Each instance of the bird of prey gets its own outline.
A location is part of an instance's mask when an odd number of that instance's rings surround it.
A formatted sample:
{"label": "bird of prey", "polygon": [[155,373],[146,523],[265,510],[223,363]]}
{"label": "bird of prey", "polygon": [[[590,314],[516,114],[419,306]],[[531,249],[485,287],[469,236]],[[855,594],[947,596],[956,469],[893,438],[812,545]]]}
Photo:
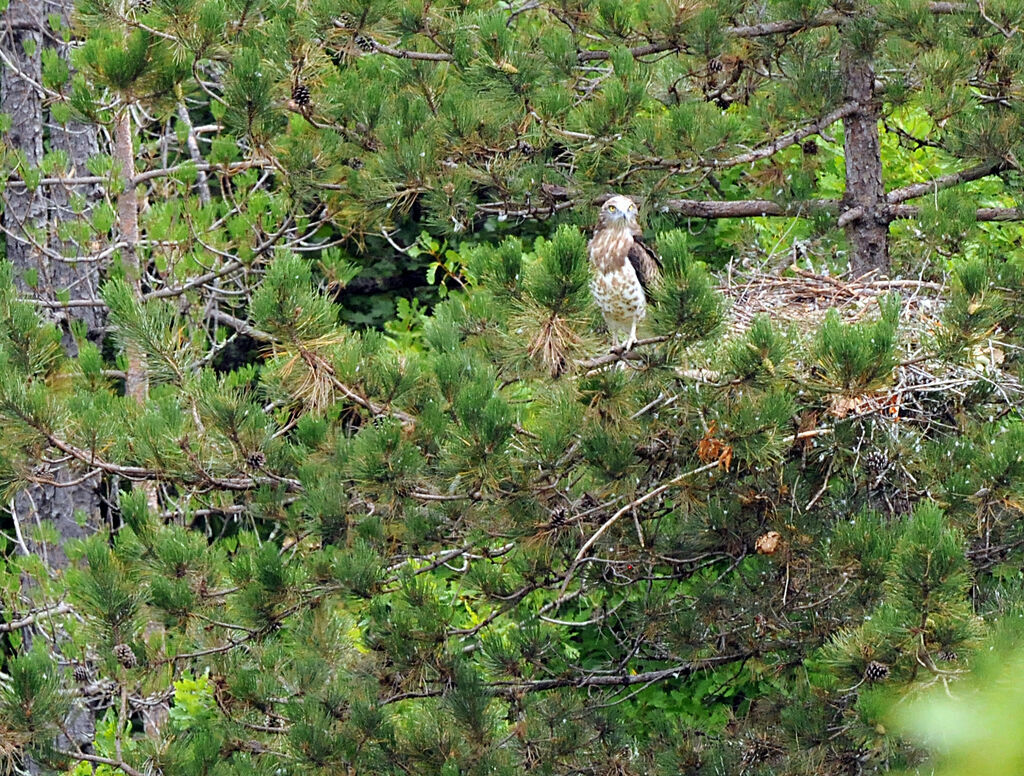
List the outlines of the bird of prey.
{"label": "bird of prey", "polygon": [[616,349],[620,343],[620,335],[625,337],[624,350],[629,350],[636,342],[638,325],[646,316],[646,293],[659,276],[659,265],[654,253],[643,243],[641,230],[637,222],[637,205],[628,197],[617,195],[608,199],[602,207],[597,226],[588,246],[592,274],[591,291],[612,336]]}

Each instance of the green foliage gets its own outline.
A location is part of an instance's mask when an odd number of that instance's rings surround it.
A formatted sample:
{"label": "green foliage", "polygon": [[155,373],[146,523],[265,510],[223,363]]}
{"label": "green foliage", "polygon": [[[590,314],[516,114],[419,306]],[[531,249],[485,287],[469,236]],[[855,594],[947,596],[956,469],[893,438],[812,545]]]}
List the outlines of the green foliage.
{"label": "green foliage", "polygon": [[311,269],[308,263],[291,254],[281,254],[269,265],[263,282],[253,295],[251,310],[256,325],[286,340],[308,341],[321,337],[331,331],[336,320],[337,312],[327,297],[313,289]]}
{"label": "green foliage", "polygon": [[13,747],[1,753],[9,757],[22,746],[26,752],[47,757],[52,755],[53,740],[58,733],[70,706],[70,699],[61,684],[61,673],[44,647],[38,645],[30,651],[11,659],[7,665],[7,676],[0,688],[0,717],[3,721],[6,747]]}
{"label": "green foliage", "polygon": [[730,368],[740,379],[757,383],[770,382],[786,369],[791,350],[791,343],[794,338],[793,332],[783,333],[777,331],[768,315],[762,314],[754,318],[744,338],[731,342],[727,355]]}
{"label": "green foliage", "polygon": [[[539,240],[536,249],[538,260],[525,280],[525,288],[539,306],[549,309],[554,315],[570,315],[578,312],[588,305],[588,290],[589,272],[587,264],[586,240],[579,230],[571,227],[561,227],[550,240]],[[507,246],[495,260],[504,264],[501,270],[504,278],[510,279],[510,271],[513,267],[504,256],[514,249],[514,243]]]}
{"label": "green foliage", "polygon": [[995,776],[1018,771],[1024,762],[1021,740],[1022,724],[1020,709],[1021,694],[1019,636],[1013,627],[1004,624],[985,654],[980,655],[966,681],[957,683],[955,696],[937,686],[903,707],[892,707],[889,717],[906,733],[926,746],[933,754],[931,760],[917,772],[929,771],[943,776],[968,772]]}
{"label": "green foliage", "polygon": [[[981,662],[997,622],[1019,638],[1024,490],[1019,385],[1024,307],[1020,227],[1008,222],[1020,200],[1022,38],[1015,4],[720,2],[437,3],[346,0],[304,3],[80,0],[68,38],[72,62],[41,36],[48,127],[39,164],[11,130],[0,153],[5,207],[15,212],[24,193],[39,205],[23,233],[40,266],[0,266],[0,756],[73,773],[278,774],[827,774],[917,767],[926,754],[890,715],[934,686],[974,695],[961,675]],[[611,351],[589,291],[587,244],[600,198],[614,191],[636,197],[664,268],[650,291],[643,342],[630,352]],[[841,304],[816,325],[776,312],[749,318],[737,278],[748,273],[768,287],[825,267],[844,272],[854,233],[873,220],[890,230],[891,277],[831,275],[798,305]],[[879,119],[884,204],[857,217],[840,126],[819,119],[849,113],[849,57],[871,59]],[[102,714],[82,751],[56,735],[86,701]],[[132,128],[132,149],[110,147],[112,114]],[[85,160],[75,144],[100,123],[99,147]],[[724,209],[786,217],[712,219]],[[64,289],[55,268],[82,270]],[[7,250],[19,240],[4,211]]]}
{"label": "green foliage", "polygon": [[981,625],[970,604],[969,595],[972,580],[964,549],[964,539],[955,528],[950,528],[943,512],[933,504],[921,503],[891,551],[885,572],[882,599],[868,620],[856,630],[843,632],[834,638],[827,651],[829,660],[853,677],[864,677],[869,663],[877,661],[912,678],[921,667],[933,666],[944,658],[938,656],[972,648],[981,632]]}
{"label": "green foliage", "polygon": [[703,263],[694,259],[688,247],[686,234],[680,230],[659,235],[658,245],[663,265],[661,282],[651,295],[655,305],[653,316],[655,329],[660,333],[681,337],[688,345],[711,336],[723,320],[723,303],[720,297],[714,290],[712,281]]}
{"label": "green foliage", "polygon": [[893,296],[879,300],[880,318],[874,322],[844,326],[835,310],[830,310],[818,333],[814,355],[821,372],[821,380],[835,390],[859,393],[873,389],[888,382],[897,363],[896,342],[899,320],[900,300]]}

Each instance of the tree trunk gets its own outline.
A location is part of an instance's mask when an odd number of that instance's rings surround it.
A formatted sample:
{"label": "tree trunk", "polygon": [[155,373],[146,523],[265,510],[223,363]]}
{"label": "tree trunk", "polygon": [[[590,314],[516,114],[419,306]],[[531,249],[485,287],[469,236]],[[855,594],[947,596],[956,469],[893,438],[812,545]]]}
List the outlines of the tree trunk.
{"label": "tree trunk", "polygon": [[[28,296],[54,302],[58,291],[69,291],[71,299],[95,299],[99,272],[91,262],[74,267],[60,258],[64,247],[56,237],[53,221],[69,218],[69,190],[44,186],[32,191],[17,181],[7,187],[2,215],[7,241],[7,259],[12,262],[19,287]],[[25,0],[12,0],[4,17],[3,47],[16,67],[2,67],[0,109],[12,118],[7,143],[23,154],[26,165],[37,166],[43,157],[44,116],[41,95],[36,85],[41,82],[41,50],[46,41],[43,18],[53,9]],[[56,546],[31,545],[53,569],[63,568],[67,562],[63,549],[64,540],[83,537],[92,531],[99,517],[99,500],[95,490],[98,479],[92,478],[79,485],[60,488],[46,485],[32,486],[14,499],[15,516],[26,528],[43,520],[51,522],[61,538]],[[66,129],[54,126],[50,144],[68,151],[72,164],[83,170],[89,154],[95,152],[95,129],[78,126]],[[55,309],[51,314],[65,329],[64,344],[72,356],[76,352],[65,311]],[[79,478],[83,472],[56,466],[47,472],[47,477],[64,482]],[[92,330],[98,329],[98,310],[91,308],[72,308],[81,313]],[[31,286],[25,280],[31,274],[37,279]],[[61,9],[67,16],[71,7]]]}
{"label": "tree trunk", "polygon": [[[0,111],[10,116],[10,128],[5,141],[11,148],[22,153],[24,165],[37,166],[43,157],[42,96],[34,84],[41,80],[41,12],[38,5],[28,0],[11,0],[3,19],[0,43],[14,67],[0,66]],[[46,209],[41,188],[33,192],[21,183],[11,183],[3,196],[3,223],[6,239],[7,258],[22,275],[27,269],[38,267],[40,254],[31,237],[45,224]]]}
{"label": "tree trunk", "polygon": [[[135,170],[131,112],[126,103],[115,117],[113,158],[120,164],[120,171],[126,182],[125,188],[117,198],[117,215],[120,238],[125,244],[123,251],[123,263],[128,281],[132,286],[137,296],[141,299],[141,267],[138,254],[139,233],[138,218],[138,193],[133,181]],[[128,364],[126,378],[126,394],[141,403],[145,401],[148,394],[148,383],[143,356],[135,346],[127,346]]]}
{"label": "tree trunk", "polygon": [[[103,197],[99,185],[52,186],[49,194],[50,220],[56,229],[51,245],[54,252],[69,258],[82,255],[87,252],[86,247],[67,243],[59,239],[56,232],[61,223],[87,217],[92,208]],[[72,121],[62,125],[50,118],[50,145],[52,149],[64,151],[68,155],[71,177],[88,174],[87,161],[99,152],[96,126]],[[71,301],[98,301],[102,267],[94,261],[52,260],[49,279],[52,290],[66,289]],[[85,323],[91,339],[99,340],[105,320],[105,308],[99,305],[69,308],[68,319],[72,317]],[[65,25],[70,25],[73,0],[59,0],[60,14]],[[70,205],[72,194],[82,197],[85,201],[85,213],[81,214],[73,212]],[[62,40],[56,40],[55,47],[70,66],[70,46]],[[65,345],[70,355],[77,355],[77,347],[70,337],[65,337]]]}
{"label": "tree trunk", "polygon": [[[86,190],[46,186],[33,191],[15,181],[7,187],[3,205],[3,224],[6,232],[7,258],[13,264],[17,283],[26,296],[54,302],[59,291],[67,291],[71,300],[94,300],[98,298],[99,269],[93,262],[68,262],[60,257],[81,253],[74,247],[59,240],[57,225],[78,216],[70,210],[70,195],[75,192],[95,201],[100,192],[93,186]],[[3,48],[15,66],[2,68],[0,79],[0,110],[11,116],[11,130],[5,141],[23,154],[26,165],[38,166],[44,154],[44,116],[41,91],[41,49],[53,45],[65,59],[69,58],[69,46],[52,35],[43,21],[53,12],[69,23],[73,0],[58,0],[58,5],[12,0],[3,19]],[[36,484],[19,493],[12,502],[12,516],[24,530],[26,550],[39,554],[47,567],[57,572],[69,564],[64,549],[67,540],[82,538],[95,531],[102,520],[97,475],[77,484],[60,487]],[[88,158],[97,152],[96,128],[75,123],[64,127],[50,119],[50,149],[66,151],[74,174],[84,172]],[[78,307],[69,309],[49,308],[47,312],[64,331],[63,343],[69,355],[77,355],[77,346],[69,328],[71,316],[84,320],[90,333],[99,337],[102,320],[101,308]],[[95,723],[93,711],[76,705],[65,721],[66,735],[85,747],[93,739]],[[61,465],[44,468],[47,477],[60,483],[79,479],[84,472]],[[56,545],[31,540],[32,527],[45,521],[51,523],[57,534]],[[26,630],[26,648],[34,634]],[[26,280],[31,273],[36,279],[30,287]],[[63,735],[57,745],[69,746]],[[29,771],[38,770],[34,763],[29,763]]]}
{"label": "tree trunk", "polygon": [[844,224],[850,248],[850,267],[856,277],[872,270],[887,271],[889,267],[887,206],[883,184],[879,132],[880,109],[874,95],[874,70],[870,54],[851,50],[849,43],[844,43],[841,55],[847,100],[857,105],[856,111],[844,118],[846,189],[842,208],[849,217],[839,219]]}

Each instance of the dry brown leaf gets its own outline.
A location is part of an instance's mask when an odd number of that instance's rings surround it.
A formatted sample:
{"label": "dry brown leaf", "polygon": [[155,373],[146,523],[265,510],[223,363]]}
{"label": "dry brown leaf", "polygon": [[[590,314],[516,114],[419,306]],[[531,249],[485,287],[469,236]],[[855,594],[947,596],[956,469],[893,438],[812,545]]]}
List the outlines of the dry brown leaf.
{"label": "dry brown leaf", "polygon": [[782,538],[780,533],[776,531],[770,531],[757,538],[755,545],[755,549],[759,554],[770,555],[774,554],[778,549],[781,543]]}

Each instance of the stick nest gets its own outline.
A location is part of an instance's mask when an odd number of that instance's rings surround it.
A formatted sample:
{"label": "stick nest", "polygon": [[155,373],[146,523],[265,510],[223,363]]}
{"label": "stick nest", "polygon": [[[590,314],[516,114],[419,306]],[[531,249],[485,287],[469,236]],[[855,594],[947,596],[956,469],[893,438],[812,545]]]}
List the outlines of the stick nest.
{"label": "stick nest", "polygon": [[[878,316],[878,297],[895,292],[901,296],[900,345],[904,352],[890,387],[857,396],[834,395],[828,412],[836,418],[880,413],[896,419],[941,422],[937,416],[943,414],[949,423],[949,408],[979,391],[989,393],[992,403],[1018,407],[1024,396],[1020,375],[1021,347],[1008,342],[998,329],[973,344],[957,363],[931,356],[936,332],[942,328],[941,316],[949,290],[944,284],[919,280],[889,279],[870,274],[854,279],[816,274],[791,265],[780,274],[769,274],[760,269],[741,269],[731,264],[718,288],[731,302],[727,323],[731,336],[743,335],[757,315],[768,314],[777,325],[794,328],[808,344],[830,309],[836,309],[844,323],[855,323]],[[937,413],[940,404],[946,411]]]}

